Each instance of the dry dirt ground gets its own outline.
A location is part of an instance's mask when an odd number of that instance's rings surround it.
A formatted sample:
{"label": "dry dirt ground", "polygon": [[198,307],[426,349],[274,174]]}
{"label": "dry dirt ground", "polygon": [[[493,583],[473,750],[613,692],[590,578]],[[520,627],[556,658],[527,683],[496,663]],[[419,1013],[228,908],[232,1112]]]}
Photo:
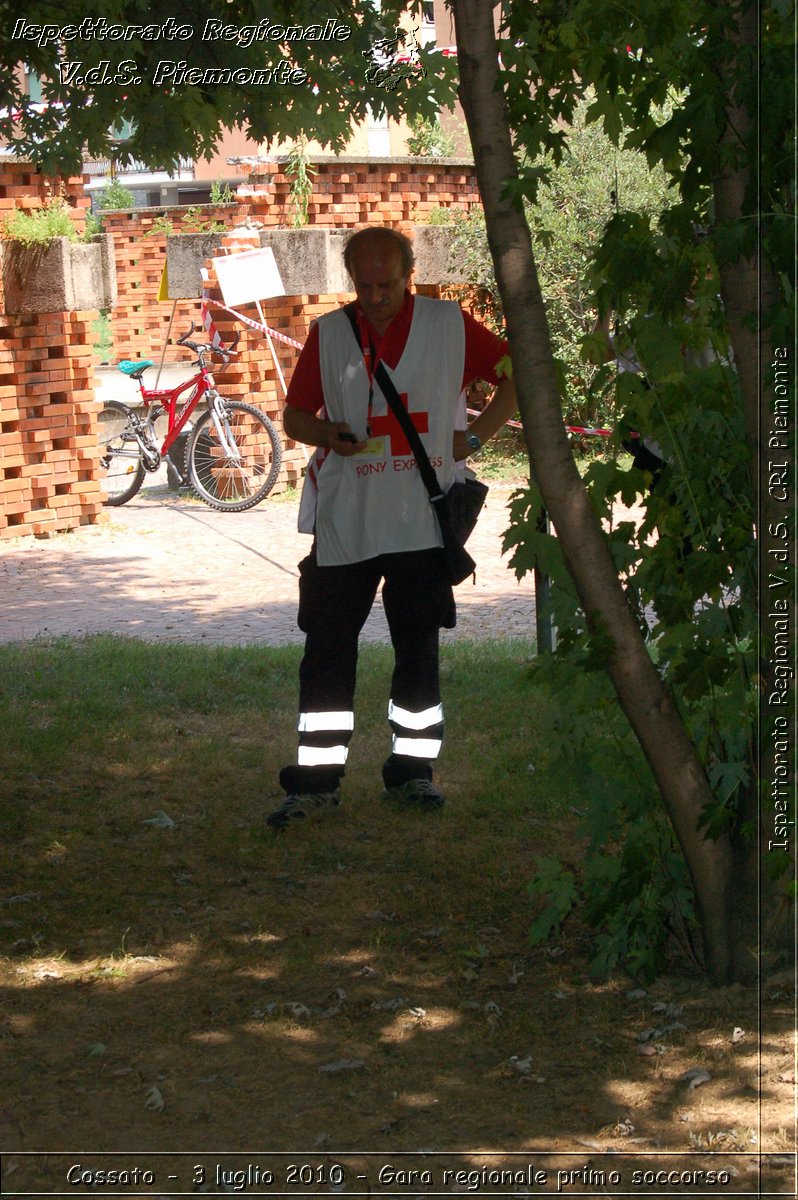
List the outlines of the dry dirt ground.
{"label": "dry dirt ground", "polygon": [[[384,815],[371,827],[356,809],[267,846],[253,843],[245,820],[236,862],[222,861],[213,849],[215,815],[181,812],[182,836],[154,828],[134,832],[120,816],[105,823],[102,860],[89,839],[72,843],[69,855],[54,846],[20,883],[24,892],[3,898],[1,1146],[4,1194],[83,1193],[98,1169],[150,1170],[154,1185],[119,1189],[121,1194],[174,1195],[195,1190],[232,1191],[235,1170],[271,1170],[276,1183],[265,1187],[250,1172],[248,1193],[424,1195],[476,1190],[478,1194],[793,1195],[794,1065],[792,999],[788,985],[775,978],[761,988],[715,990],[688,974],[675,974],[644,990],[623,977],[595,983],[586,976],[584,947],[577,936],[530,954],[516,890],[524,856],[508,846],[478,905],[471,878],[475,855],[461,846],[445,856],[417,817]],[[443,1171],[521,1171],[512,1185],[465,1186]],[[447,842],[462,839],[460,818],[446,813],[434,833]],[[396,1185],[385,1167],[425,1173]],[[692,1186],[699,1172],[717,1172],[715,1186]],[[30,953],[36,935],[60,953]],[[676,1172],[660,1190],[649,1172]],[[74,919],[89,900],[90,923]]]}
{"label": "dry dirt ground", "polygon": [[[585,933],[574,927],[555,945],[529,950],[529,846],[571,837],[567,823],[543,829],[532,807],[520,801],[510,824],[477,797],[432,819],[371,805],[356,763],[352,804],[328,819],[268,840],[252,802],[239,803],[235,790],[187,791],[169,807],[173,826],[161,827],[152,814],[166,805],[155,787],[111,791],[100,764],[85,763],[86,788],[102,776],[108,801],[82,811],[53,783],[15,844],[16,874],[0,882],[0,1141],[3,1195],[85,1194],[172,1196],[187,1193],[418,1195],[793,1195],[795,1191],[795,1059],[792,973],[765,978],[758,988],[713,989],[684,967],[646,989],[626,977],[597,981],[588,977]],[[466,792],[467,768],[452,781]],[[137,554],[145,557],[148,537],[139,535]],[[173,592],[169,609],[191,601]]]}

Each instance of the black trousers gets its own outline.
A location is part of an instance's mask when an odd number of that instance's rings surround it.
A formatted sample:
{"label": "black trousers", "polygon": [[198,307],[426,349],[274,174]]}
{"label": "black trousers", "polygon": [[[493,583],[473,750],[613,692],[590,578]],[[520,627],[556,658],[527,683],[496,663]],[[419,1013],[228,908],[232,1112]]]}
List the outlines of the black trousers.
{"label": "black trousers", "polygon": [[388,717],[393,731],[392,751],[382,768],[385,787],[396,787],[410,779],[432,778],[433,765],[444,732],[439,683],[439,629],[455,625],[455,603],[440,549],[387,554],[350,565],[319,567],[314,549],[300,564],[299,626],[306,636],[304,655],[300,667],[300,702],[298,763],[280,771],[280,783],[288,793],[334,790],[344,774],[347,748],[354,726],[353,710],[359,637],[383,580],[382,596],[395,657]]}

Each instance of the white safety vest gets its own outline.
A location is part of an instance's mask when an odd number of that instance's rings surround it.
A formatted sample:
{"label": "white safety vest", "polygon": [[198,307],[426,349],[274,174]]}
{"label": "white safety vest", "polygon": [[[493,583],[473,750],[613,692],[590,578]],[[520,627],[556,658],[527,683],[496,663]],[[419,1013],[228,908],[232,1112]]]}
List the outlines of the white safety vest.
{"label": "white safety vest", "polygon": [[[318,489],[315,517],[318,564],[324,566],[357,562],[386,553],[432,548],[442,544],[437,521],[413,454],[405,436],[375,381],[370,436],[366,450],[348,458],[329,452],[315,475]],[[452,441],[464,370],[465,334],[461,310],[456,303],[415,296],[411,326],[403,353],[395,369],[386,368],[409,411],[443,489],[448,490],[455,478]],[[320,362],[326,414],[331,421],[346,421],[360,440],[366,440],[369,386],[364,358],[346,314],[339,309],[318,319]],[[315,485],[308,476],[304,491]]]}

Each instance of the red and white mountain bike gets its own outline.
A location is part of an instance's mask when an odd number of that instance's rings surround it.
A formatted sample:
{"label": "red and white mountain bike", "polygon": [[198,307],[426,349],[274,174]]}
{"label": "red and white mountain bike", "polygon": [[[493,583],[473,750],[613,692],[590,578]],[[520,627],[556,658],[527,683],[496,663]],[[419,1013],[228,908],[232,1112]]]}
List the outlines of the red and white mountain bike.
{"label": "red and white mountain bike", "polygon": [[[276,482],[281,464],[281,446],[276,430],[267,415],[250,404],[221,396],[205,357],[213,355],[222,360],[221,371],[235,354],[239,333],[229,348],[190,341],[195,325],[176,342],[196,353],[197,374],[174,388],[147,389],[143,381],[144,372],[155,364],[151,360],[119,362],[118,369],[139,383],[142,405],[134,407],[118,400],[106,400],[100,414],[100,445],[107,505],[123,505],[139,492],[147,472],[155,472],[165,460],[172,477],[188,481],[198,496],[210,506],[221,511],[239,512],[253,507],[266,497]],[[163,442],[156,436],[155,424],[165,414],[169,422]],[[192,416],[203,400],[206,410],[190,425]]]}

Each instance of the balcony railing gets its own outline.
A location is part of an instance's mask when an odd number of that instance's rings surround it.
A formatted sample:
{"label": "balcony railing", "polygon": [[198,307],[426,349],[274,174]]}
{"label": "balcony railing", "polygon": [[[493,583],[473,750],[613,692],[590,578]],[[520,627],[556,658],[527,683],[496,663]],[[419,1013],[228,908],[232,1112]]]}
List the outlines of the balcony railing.
{"label": "balcony railing", "polygon": [[[116,166],[116,176],[121,179],[128,175],[135,174],[151,174],[156,173],[156,169],[149,167],[144,163],[138,160],[133,160],[124,166]],[[105,159],[85,160],[83,164],[83,172],[90,176],[101,176],[111,173],[111,160]],[[194,168],[194,160],[187,158],[180,158],[178,161],[177,170],[172,173],[173,177],[179,177],[183,175],[193,176]]]}

